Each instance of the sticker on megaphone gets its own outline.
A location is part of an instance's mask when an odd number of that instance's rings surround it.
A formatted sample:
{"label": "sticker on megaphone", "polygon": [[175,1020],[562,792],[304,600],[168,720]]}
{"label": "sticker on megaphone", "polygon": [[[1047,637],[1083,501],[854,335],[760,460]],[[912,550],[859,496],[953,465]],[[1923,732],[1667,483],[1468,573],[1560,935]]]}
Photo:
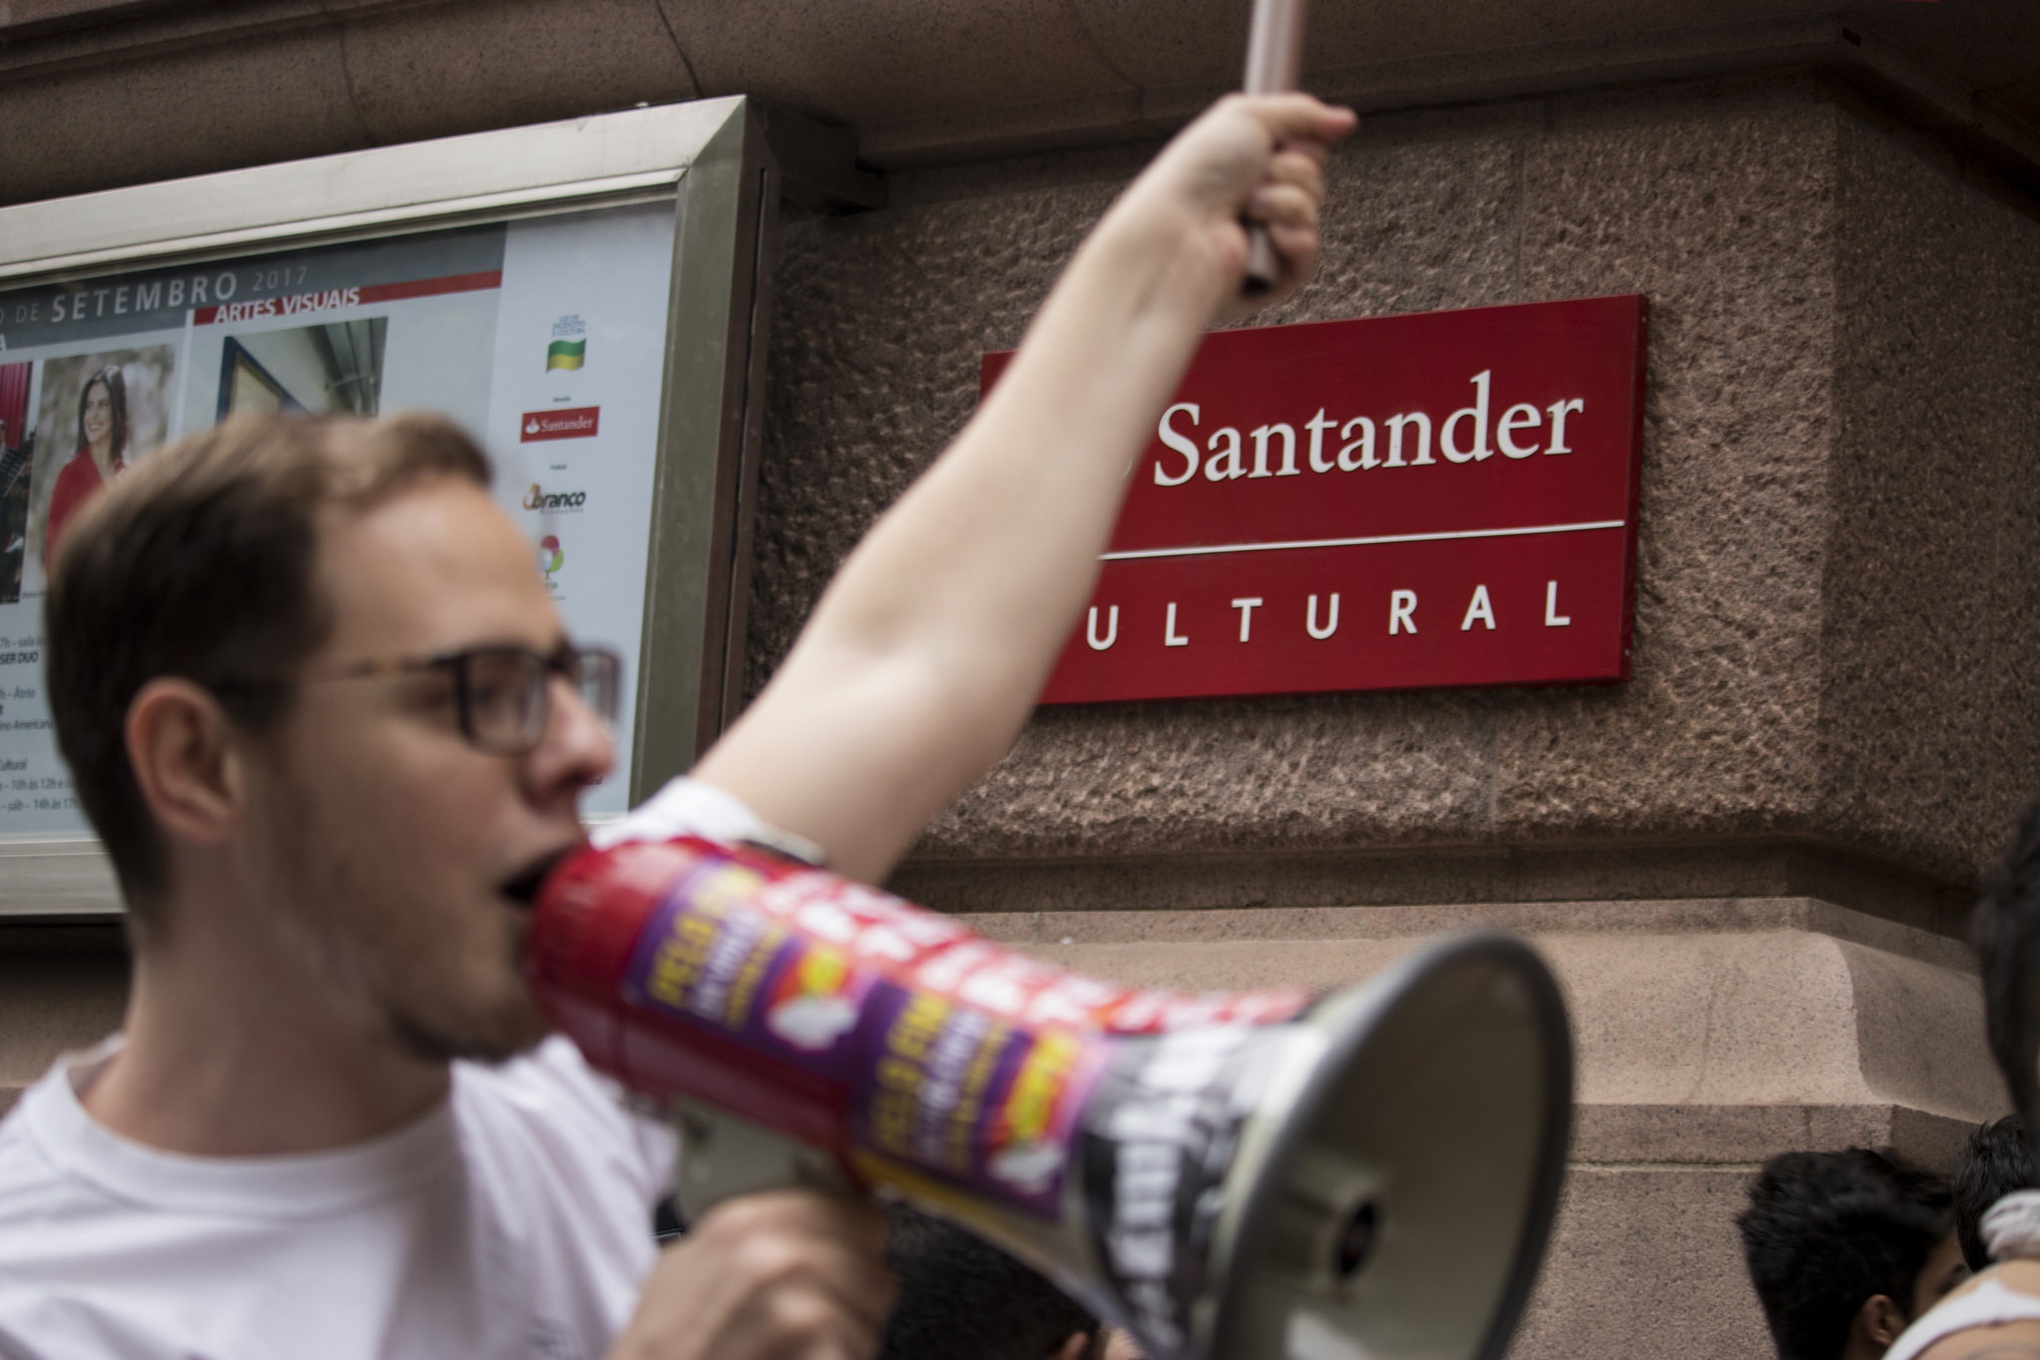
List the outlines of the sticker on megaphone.
{"label": "sticker on megaphone", "polygon": [[[1305,991],[1195,994],[1126,987],[1078,975],[992,944],[951,920],[850,880],[750,850],[685,839],[584,852],[557,869],[538,897],[531,954],[537,990],[559,1026],[578,1040],[596,1064],[647,1094],[701,1096],[772,1128],[787,1095],[813,1095],[844,1116],[823,1145],[862,1181],[878,1166],[910,1168],[1060,1220],[1064,1174],[1074,1148],[1074,1117],[1112,1055],[1102,1036],[1269,1022],[1296,1016],[1313,998]],[[612,949],[595,975],[561,968],[563,931],[587,929],[596,914],[628,928],[628,948]],[[586,1003],[605,998],[626,1008],[594,1023]],[[731,1044],[743,1051],[744,1081],[728,1070]]]}

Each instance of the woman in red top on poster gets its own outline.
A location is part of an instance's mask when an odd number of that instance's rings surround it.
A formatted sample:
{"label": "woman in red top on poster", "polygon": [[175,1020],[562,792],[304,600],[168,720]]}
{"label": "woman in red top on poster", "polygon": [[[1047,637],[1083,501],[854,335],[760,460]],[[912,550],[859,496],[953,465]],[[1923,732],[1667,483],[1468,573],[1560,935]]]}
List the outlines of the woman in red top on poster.
{"label": "woman in red top on poster", "polygon": [[79,449],[60,471],[50,499],[43,541],[43,561],[46,572],[54,557],[61,528],[73,513],[124,468],[129,435],[128,409],[124,379],[119,366],[109,365],[94,372],[87,380],[79,402]]}

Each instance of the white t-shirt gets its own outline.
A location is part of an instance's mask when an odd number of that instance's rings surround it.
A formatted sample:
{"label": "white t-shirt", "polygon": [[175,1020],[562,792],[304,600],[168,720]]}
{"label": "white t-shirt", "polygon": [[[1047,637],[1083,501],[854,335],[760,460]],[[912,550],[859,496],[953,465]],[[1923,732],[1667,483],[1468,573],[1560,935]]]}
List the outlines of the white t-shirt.
{"label": "white t-shirt", "polygon": [[[1966,1293],[1943,1299],[1909,1326],[1886,1353],[1885,1360],[1912,1360],[1940,1341],[1961,1332],[2011,1323],[2040,1321],[2040,1298],[2008,1287],[1997,1278],[1985,1277],[1978,1286]],[[2017,1354],[2009,1349],[2004,1354]]]}
{"label": "white t-shirt", "polygon": [[[125,1140],[96,1124],[76,1091],[120,1040],[59,1062],[0,1124],[0,1356],[10,1360],[232,1360],[513,1357],[598,1360],[627,1321],[655,1256],[650,1209],[670,1189],[675,1148],[670,1130],[625,1108],[615,1086],[592,1072],[567,1040],[553,1037],[530,1054],[496,1067],[456,1062],[449,1102],[407,1127],[367,1144],[306,1156],[199,1158],[166,1153]],[[631,815],[600,830],[601,844],[694,833],[733,840],[766,832],[742,804],[711,787],[677,779]]]}

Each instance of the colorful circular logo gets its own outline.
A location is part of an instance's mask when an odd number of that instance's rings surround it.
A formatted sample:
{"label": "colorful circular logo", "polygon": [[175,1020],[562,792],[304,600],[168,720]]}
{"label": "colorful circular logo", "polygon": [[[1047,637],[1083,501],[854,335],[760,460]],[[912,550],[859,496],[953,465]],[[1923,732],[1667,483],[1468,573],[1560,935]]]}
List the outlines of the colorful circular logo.
{"label": "colorful circular logo", "polygon": [[565,560],[558,537],[554,535],[548,535],[539,541],[537,548],[537,558],[540,569],[545,575],[549,576],[558,571]]}

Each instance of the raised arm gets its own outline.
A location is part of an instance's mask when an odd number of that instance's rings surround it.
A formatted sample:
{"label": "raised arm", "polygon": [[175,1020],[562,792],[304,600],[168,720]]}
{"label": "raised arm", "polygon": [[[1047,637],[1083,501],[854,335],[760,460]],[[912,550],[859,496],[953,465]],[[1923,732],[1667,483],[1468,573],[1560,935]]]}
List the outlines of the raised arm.
{"label": "raised arm", "polygon": [[1290,294],[1314,266],[1325,152],[1352,129],[1353,115],[1300,95],[1224,99],[1178,136],[1107,212],[1054,288],[1001,381],[962,433],[851,554],[769,687],[700,764],[696,775],[737,795],[768,821],[818,842],[843,873],[879,878],[930,818],[999,759],[1012,743],[1092,586],[1124,492],[1125,477],[1211,320],[1236,305],[1247,251],[1241,215],[1268,222],[1285,274],[1268,301]]}

